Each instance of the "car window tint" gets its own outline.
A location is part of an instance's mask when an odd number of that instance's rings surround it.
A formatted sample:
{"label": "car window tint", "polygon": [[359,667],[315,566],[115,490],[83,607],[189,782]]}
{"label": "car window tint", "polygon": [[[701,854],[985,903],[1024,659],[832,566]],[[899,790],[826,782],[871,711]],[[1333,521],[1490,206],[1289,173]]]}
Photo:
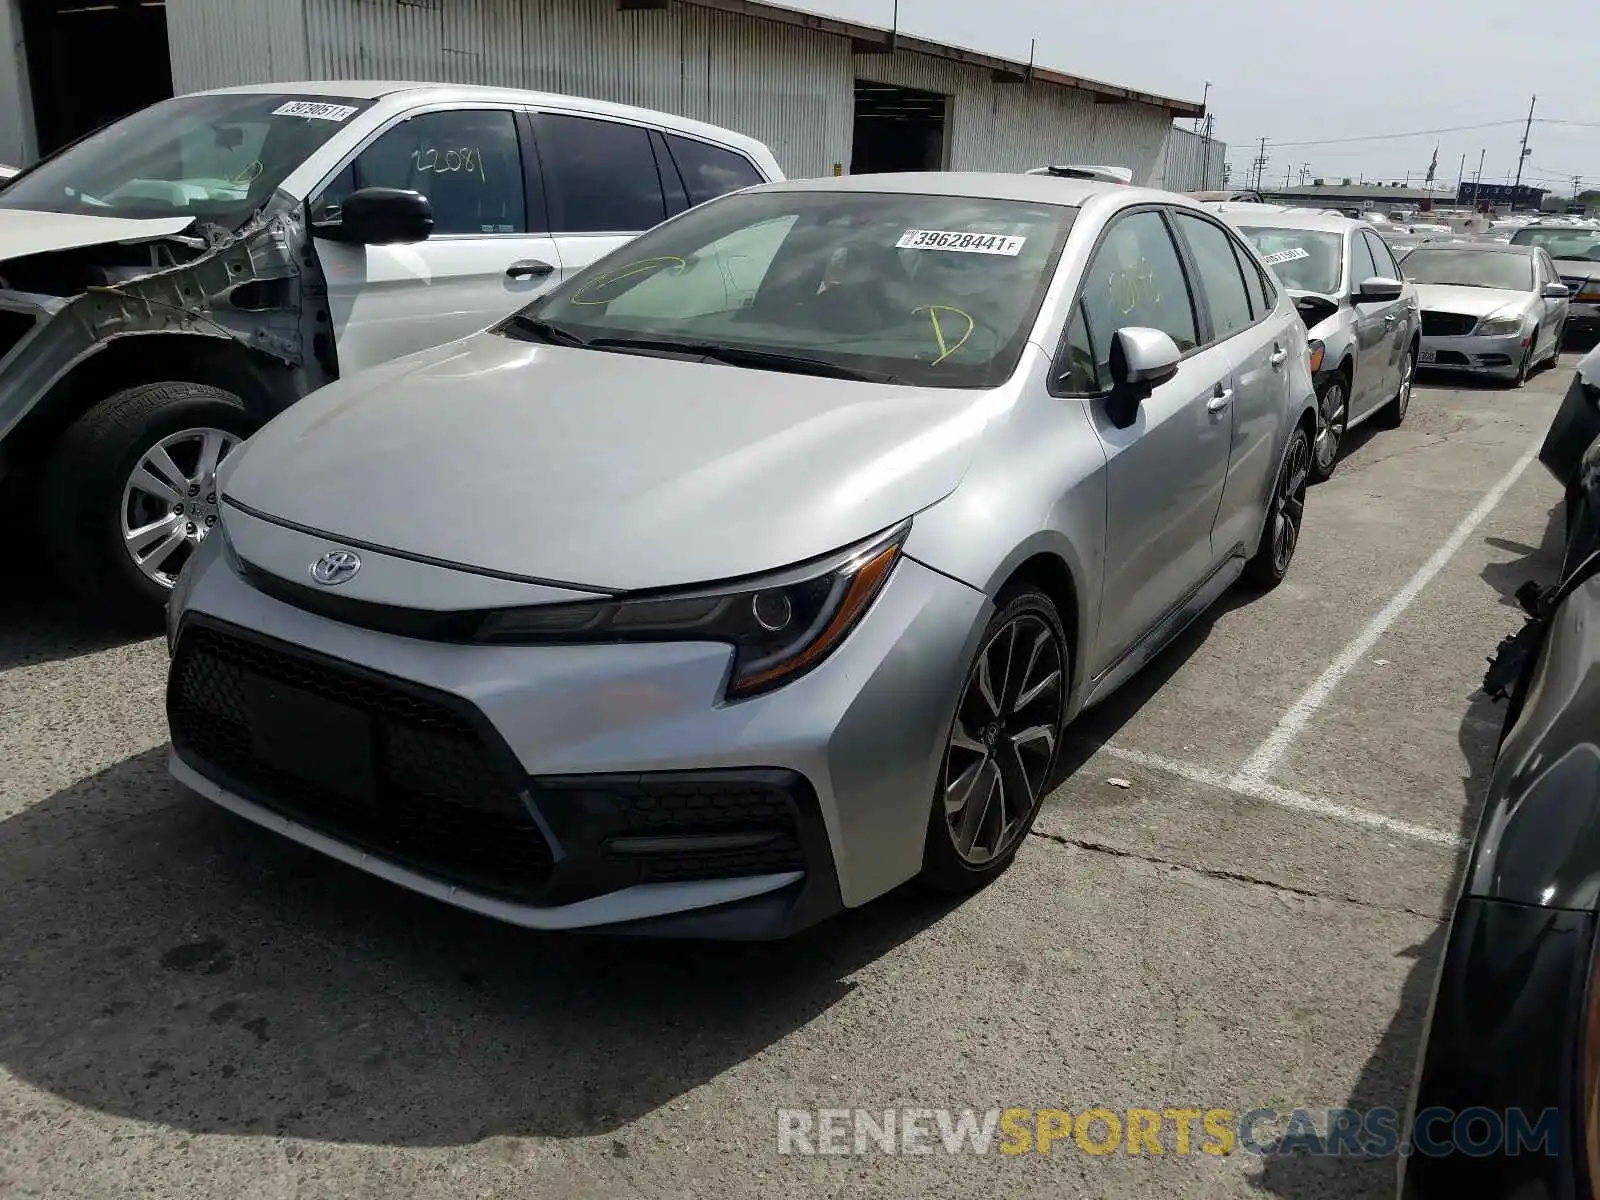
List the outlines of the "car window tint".
{"label": "car window tint", "polygon": [[1265,280],[1251,257],[1236,240],[1230,239],[1236,260],[1243,275],[1253,317],[1259,321],[1272,310],[1273,302],[1268,300]]}
{"label": "car window tint", "polygon": [[551,207],[551,230],[558,233],[643,231],[660,223],[666,215],[662,186],[646,128],[611,121],[554,114],[536,116],[537,139]]}
{"label": "car window tint", "polygon": [[1222,228],[1207,220],[1180,211],[1174,215],[1199,271],[1200,289],[1211,315],[1214,339],[1221,340],[1253,324],[1246,286],[1228,236]]}
{"label": "car window tint", "polygon": [[1108,378],[1111,338],[1119,328],[1148,327],[1168,332],[1181,351],[1193,350],[1198,343],[1195,317],[1182,264],[1162,216],[1154,211],[1141,211],[1120,218],[1111,226],[1085,273],[1082,300],[1100,378]]}
{"label": "car window tint", "polygon": [[1067,392],[1080,395],[1092,395],[1102,392],[1092,337],[1089,333],[1083,299],[1073,306],[1065,343],[1066,362],[1061,365],[1061,383]]}
{"label": "car window tint", "polygon": [[527,232],[526,186],[514,114],[508,110],[435,111],[408,118],[386,131],[329,184],[314,207],[319,220],[336,220],[338,206],[351,191],[369,186],[416,190],[429,198],[434,208],[435,234],[506,234]]}
{"label": "car window tint", "polygon": [[1373,255],[1378,274],[1390,278],[1400,279],[1400,273],[1392,253],[1387,245],[1381,237],[1374,235],[1369,235],[1372,244],[1370,248]]}
{"label": "car window tint", "polygon": [[729,192],[764,182],[763,177],[746,157],[729,150],[689,138],[668,134],[666,138],[686,186],[691,204],[698,204]]}
{"label": "car window tint", "polygon": [[675,216],[690,206],[679,171],[672,159],[664,137],[661,133],[652,130],[650,139],[658,173],[664,192],[667,216]]}
{"label": "car window tint", "polygon": [[1350,286],[1352,292],[1358,289],[1368,279],[1380,274],[1365,235],[1359,232],[1352,237],[1351,279]]}

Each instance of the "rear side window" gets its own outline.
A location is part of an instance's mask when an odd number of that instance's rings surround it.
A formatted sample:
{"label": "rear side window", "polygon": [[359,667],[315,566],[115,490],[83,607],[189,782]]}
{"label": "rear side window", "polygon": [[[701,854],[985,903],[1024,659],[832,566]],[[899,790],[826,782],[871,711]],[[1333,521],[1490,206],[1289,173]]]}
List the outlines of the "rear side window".
{"label": "rear side window", "polygon": [[690,205],[696,205],[732,191],[766,181],[748,159],[732,151],[690,138],[669,134],[666,138],[687,189]]}
{"label": "rear side window", "polygon": [[552,233],[615,232],[640,232],[659,224],[666,216],[663,190],[646,128],[599,119],[542,113],[535,117],[537,139],[550,207]]}
{"label": "rear side window", "polygon": [[1266,281],[1252,258],[1235,240],[1233,250],[1244,278],[1252,313],[1256,321],[1264,318],[1272,309],[1275,299],[1269,299]]}
{"label": "rear side window", "polygon": [[1211,313],[1214,340],[1222,340],[1250,326],[1253,322],[1246,285],[1232,248],[1231,240],[1222,228],[1206,220],[1179,211],[1175,214],[1180,230],[1189,246],[1199,272],[1201,288]]}

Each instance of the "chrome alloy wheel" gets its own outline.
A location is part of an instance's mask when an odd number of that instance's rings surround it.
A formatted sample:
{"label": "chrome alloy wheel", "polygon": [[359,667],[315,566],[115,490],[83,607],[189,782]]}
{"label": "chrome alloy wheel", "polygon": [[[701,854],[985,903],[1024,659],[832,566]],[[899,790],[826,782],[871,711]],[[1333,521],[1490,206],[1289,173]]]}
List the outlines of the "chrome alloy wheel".
{"label": "chrome alloy wheel", "polygon": [[1406,356],[1401,383],[1396,400],[1396,418],[1403,418],[1407,410],[1413,389],[1417,358],[1416,352],[1410,352]]}
{"label": "chrome alloy wheel", "polygon": [[215,478],[218,466],[242,439],[227,431],[207,427],[182,430],[165,438],[148,451],[133,470],[123,490],[120,518],[124,545],[135,566],[145,576],[163,588],[171,588],[188,557],[216,523],[219,515]]}
{"label": "chrome alloy wheel", "polygon": [[1055,756],[1057,737],[1066,711],[1065,649],[1052,627],[1034,613],[1022,613],[996,631],[982,648],[960,701],[947,748],[942,783],[946,827],[958,856],[969,865],[982,866],[1006,855],[1027,830]]}
{"label": "chrome alloy wheel", "polygon": [[1343,379],[1330,382],[1324,392],[1317,409],[1317,431],[1315,447],[1316,462],[1319,470],[1325,474],[1331,471],[1337,459],[1341,442],[1346,430],[1348,411]]}
{"label": "chrome alloy wheel", "polygon": [[1305,494],[1310,468],[1311,451],[1304,436],[1292,440],[1272,501],[1272,553],[1274,570],[1280,575],[1286,572],[1295,552],[1303,518]]}

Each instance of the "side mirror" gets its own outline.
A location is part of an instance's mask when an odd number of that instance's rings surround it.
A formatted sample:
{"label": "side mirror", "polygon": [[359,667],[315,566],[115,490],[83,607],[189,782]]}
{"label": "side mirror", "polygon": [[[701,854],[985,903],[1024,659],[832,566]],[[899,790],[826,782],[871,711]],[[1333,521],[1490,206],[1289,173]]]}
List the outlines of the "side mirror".
{"label": "side mirror", "polygon": [[1113,420],[1121,427],[1131,424],[1139,404],[1151,395],[1154,389],[1172,379],[1178,372],[1183,355],[1168,333],[1148,327],[1125,327],[1112,334],[1109,358],[1109,369],[1112,385],[1109,407]]}
{"label": "side mirror", "polygon": [[346,198],[340,207],[338,221],[327,220],[314,224],[313,231],[317,237],[354,244],[373,245],[409,244],[427,240],[433,231],[434,215],[430,199],[416,191],[382,187],[368,187],[356,191]]}
{"label": "side mirror", "polygon": [[1400,299],[1404,285],[1400,280],[1384,277],[1372,277],[1363,281],[1353,295],[1353,302],[1357,304],[1376,303],[1388,303]]}
{"label": "side mirror", "polygon": [[1542,294],[1545,299],[1562,299],[1570,297],[1571,292],[1567,285],[1560,283],[1549,283],[1543,289]]}

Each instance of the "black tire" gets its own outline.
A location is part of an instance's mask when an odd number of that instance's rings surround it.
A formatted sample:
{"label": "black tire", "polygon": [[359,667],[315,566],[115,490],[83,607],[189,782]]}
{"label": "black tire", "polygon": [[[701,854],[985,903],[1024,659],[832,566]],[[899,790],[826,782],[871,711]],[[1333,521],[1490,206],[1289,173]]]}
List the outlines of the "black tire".
{"label": "black tire", "polygon": [[1389,429],[1398,428],[1405,419],[1414,388],[1418,363],[1418,347],[1414,345],[1409,350],[1402,380],[1396,394],[1376,415],[1376,421],[1381,427]]}
{"label": "black tire", "polygon": [[1527,349],[1524,354],[1516,375],[1509,385],[1513,389],[1520,389],[1525,386],[1533,369],[1533,360],[1535,349],[1539,335],[1539,330],[1536,326],[1533,332]]}
{"label": "black tire", "polygon": [[1305,497],[1312,458],[1310,438],[1304,426],[1300,425],[1295,428],[1283,455],[1256,552],[1248,562],[1242,576],[1246,584],[1263,592],[1276,588],[1285,578],[1292,563],[1302,527]]}
{"label": "black tire", "polygon": [[[1054,780],[1072,672],[1069,643],[1053,601],[1035,588],[1020,586],[1003,591],[963,680],[931,802],[920,883],[941,893],[966,894],[984,887],[1006,870],[1025,839]],[[983,663],[1036,645],[1044,647],[1040,658],[1028,660],[1019,679],[1008,669],[995,706],[988,705],[979,681]],[[1049,677],[1053,660],[1060,678],[1031,701],[1007,714],[1008,707]],[[947,802],[959,781],[975,771],[961,807],[953,813]],[[967,823],[959,830],[952,826],[969,813],[976,813],[966,853],[957,847]],[[993,845],[981,848],[976,841],[991,829],[990,811],[998,796]],[[991,707],[997,707],[981,737],[970,732]],[[1039,729],[1051,730],[1048,747],[1040,746]],[[1003,643],[1009,629],[1023,642]],[[1035,734],[1026,740],[1012,736],[1020,732]],[[992,692],[993,669],[985,675]]]}
{"label": "black tire", "polygon": [[46,464],[40,491],[46,548],[63,583],[122,627],[143,631],[160,627],[168,589],[142,573],[125,547],[123,529],[124,492],[136,467],[163,440],[190,429],[215,429],[243,440],[259,425],[237,395],[212,386],[182,382],[161,382],[133,387],[109,396],[80,417],[58,440]]}
{"label": "black tire", "polygon": [[1342,369],[1327,380],[1317,397],[1319,431],[1314,443],[1310,478],[1312,483],[1323,483],[1332,476],[1337,468],[1343,437],[1348,427],[1350,380]]}

